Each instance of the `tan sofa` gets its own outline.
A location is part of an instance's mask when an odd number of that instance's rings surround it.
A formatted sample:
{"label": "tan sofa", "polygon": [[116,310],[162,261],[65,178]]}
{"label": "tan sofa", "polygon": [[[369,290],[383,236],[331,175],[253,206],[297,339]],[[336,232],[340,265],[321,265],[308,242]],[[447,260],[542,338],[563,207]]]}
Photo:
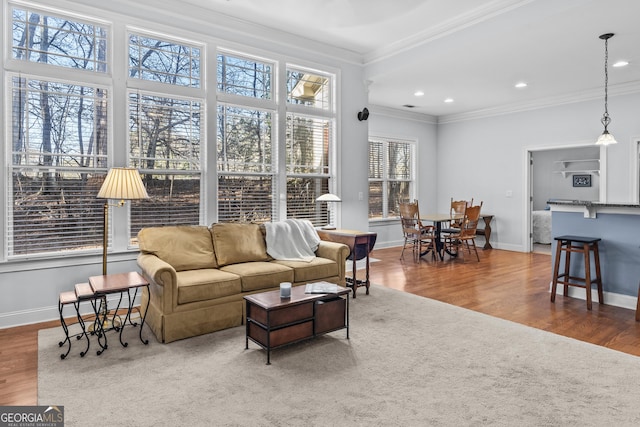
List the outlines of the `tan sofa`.
{"label": "tan sofa", "polygon": [[159,341],[165,343],[240,325],[244,322],[245,314],[244,296],[252,293],[278,289],[281,282],[292,282],[294,286],[321,280],[345,286],[345,261],[350,252],[348,246],[333,242],[321,241],[316,253],[316,258],[310,262],[273,260],[267,253],[263,227],[257,224],[218,223],[211,226],[173,226],[144,228],[138,234],[140,253],[137,261],[142,273],[150,283],[149,290],[144,289],[141,305],[143,313],[149,302],[145,320]]}

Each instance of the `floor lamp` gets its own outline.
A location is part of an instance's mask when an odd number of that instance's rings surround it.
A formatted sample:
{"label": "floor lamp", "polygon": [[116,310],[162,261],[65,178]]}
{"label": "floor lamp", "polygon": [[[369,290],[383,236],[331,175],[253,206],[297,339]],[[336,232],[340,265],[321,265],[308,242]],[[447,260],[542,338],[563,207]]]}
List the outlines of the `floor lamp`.
{"label": "floor lamp", "polygon": [[330,203],[341,202],[341,199],[337,196],[331,193],[326,193],[316,198],[316,202],[327,202],[327,207],[329,211],[329,223],[321,228],[329,230],[335,229],[335,226],[331,224],[332,222],[332,216],[333,210],[329,204]]}
{"label": "floor lamp", "polygon": [[[121,207],[125,205],[125,200],[144,199],[149,198],[138,170],[134,168],[111,168],[108,173],[98,193],[97,198],[104,199],[114,199],[119,201],[114,205],[110,205],[108,201],[104,204],[103,228],[103,243],[102,274],[107,276],[107,251],[108,247],[109,211],[109,206]],[[107,318],[108,311],[106,297],[103,297],[101,302],[102,330],[106,330],[113,326],[117,328],[121,326],[122,322],[118,315],[114,313],[114,315],[111,320]],[[91,331],[95,330],[95,324],[90,326]],[[95,321],[100,321],[99,315]]]}
{"label": "floor lamp", "polygon": [[136,168],[113,168],[109,170],[96,198],[107,199],[114,199],[120,201],[115,205],[111,205],[107,201],[104,205],[103,255],[102,275],[107,275],[107,257],[108,239],[109,219],[108,214],[110,206],[120,207],[125,205],[125,200],[146,199],[149,197],[142,181],[140,174]]}

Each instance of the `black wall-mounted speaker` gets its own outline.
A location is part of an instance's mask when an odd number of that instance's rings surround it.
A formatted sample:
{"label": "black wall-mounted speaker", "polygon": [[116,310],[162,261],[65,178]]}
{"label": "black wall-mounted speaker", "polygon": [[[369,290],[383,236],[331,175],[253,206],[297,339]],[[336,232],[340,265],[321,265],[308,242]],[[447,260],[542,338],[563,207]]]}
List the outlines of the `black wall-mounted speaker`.
{"label": "black wall-mounted speaker", "polygon": [[357,117],[359,121],[365,121],[368,119],[369,115],[369,111],[366,107],[360,112],[358,112]]}

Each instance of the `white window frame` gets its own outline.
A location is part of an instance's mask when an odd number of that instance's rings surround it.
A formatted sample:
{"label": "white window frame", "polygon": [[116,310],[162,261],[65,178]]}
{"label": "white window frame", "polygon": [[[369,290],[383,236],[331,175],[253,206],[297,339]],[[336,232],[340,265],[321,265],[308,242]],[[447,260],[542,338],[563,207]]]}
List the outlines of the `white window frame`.
{"label": "white window frame", "polygon": [[[389,211],[389,182],[409,182],[409,199],[413,200],[417,198],[417,184],[416,180],[417,172],[416,168],[417,164],[417,140],[414,140],[377,135],[371,135],[368,139],[368,149],[370,149],[370,142],[383,143],[382,178],[378,179],[368,178],[368,182],[382,182],[382,217],[368,218],[371,223],[398,219],[400,216],[390,216]],[[398,143],[409,144],[411,160],[410,158],[411,176],[409,180],[393,180],[388,177],[389,167],[389,143]]]}
{"label": "white window frame", "polygon": [[[199,162],[197,169],[190,169],[186,171],[181,171],[173,169],[148,169],[140,168],[141,173],[154,174],[172,176],[188,174],[199,177],[200,184],[199,193],[198,225],[204,222],[206,199],[206,184],[204,164],[207,158],[207,87],[206,83],[207,65],[207,45],[200,42],[143,28],[139,26],[126,26],[125,41],[127,47],[124,54],[124,70],[119,70],[126,73],[126,102],[124,107],[127,111],[126,122],[127,129],[129,124],[129,94],[134,93],[188,101],[196,101],[200,103],[201,107],[200,111]],[[199,87],[179,85],[174,85],[158,81],[144,79],[137,77],[129,77],[129,45],[131,35],[151,38],[199,49],[200,53],[200,66]],[[127,235],[128,249],[137,249],[137,237],[132,231],[131,217],[129,214],[127,228]],[[127,131],[126,158],[127,165],[131,164],[130,152],[132,141],[130,141],[131,133]],[[145,203],[141,200],[140,205]]]}
{"label": "white window frame", "polygon": [[[4,8],[3,25],[5,25],[4,64],[3,82],[4,94],[12,94],[12,78],[23,77],[39,80],[102,89],[107,91],[107,163],[113,152],[113,134],[112,130],[113,106],[113,89],[111,71],[111,66],[113,59],[113,26],[107,21],[69,11],[63,11],[45,6],[19,2],[7,2]],[[20,9],[101,27],[106,31],[106,70],[102,72],[15,59],[12,54],[13,42],[13,16],[12,11],[14,7]],[[10,205],[6,205],[2,216],[4,225],[2,231],[4,243],[0,252],[0,261],[52,258],[66,258],[101,251],[101,242],[95,248],[67,250],[67,246],[61,246],[60,250],[16,255],[9,253],[9,222],[13,215]],[[22,167],[13,165],[12,156],[12,99],[10,95],[5,97],[4,111],[5,135],[5,146],[6,184],[2,190],[7,201],[8,192],[12,191],[11,183],[12,171]],[[96,166],[92,168],[87,168],[86,172],[94,174],[106,173],[108,168]]]}
{"label": "white window frame", "polygon": [[[295,64],[281,59],[269,59],[262,56],[225,48],[219,48],[216,54],[228,55],[269,64],[272,70],[271,83],[272,94],[270,99],[255,98],[218,91],[216,83],[216,89],[218,105],[222,104],[270,111],[272,115],[271,158],[272,162],[272,193],[271,197],[274,202],[271,215],[271,221],[277,221],[287,218],[287,179],[292,177],[315,178],[326,178],[329,182],[329,191],[336,193],[337,184],[335,181],[336,159],[335,153],[337,149],[337,127],[336,90],[338,79],[337,75],[330,70],[320,70]],[[289,173],[287,167],[286,146],[286,122],[289,114],[331,121],[329,149],[328,169],[327,173]],[[289,69],[299,72],[304,72],[328,78],[330,86],[326,94],[329,99],[325,101],[326,108],[319,108],[314,106],[291,104],[287,102],[288,96],[286,84],[286,74]],[[217,169],[217,181],[221,175],[230,175]],[[326,209],[326,204],[319,205],[319,209]],[[215,221],[219,220],[220,215],[218,211]],[[247,176],[256,174],[247,172]]]}

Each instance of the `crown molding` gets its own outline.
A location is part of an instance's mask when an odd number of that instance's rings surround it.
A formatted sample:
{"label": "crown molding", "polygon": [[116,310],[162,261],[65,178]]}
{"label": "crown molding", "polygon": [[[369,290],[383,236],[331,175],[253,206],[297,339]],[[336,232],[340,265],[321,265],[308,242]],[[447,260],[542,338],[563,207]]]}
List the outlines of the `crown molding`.
{"label": "crown molding", "polygon": [[[437,119],[437,124],[444,124],[485,118],[552,107],[569,104],[601,99],[603,95],[602,88],[565,95],[549,97],[530,102],[522,103],[516,103],[457,114],[439,116]],[[609,96],[618,96],[636,93],[640,92],[640,80],[631,82],[608,86]]]}
{"label": "crown molding", "polygon": [[416,121],[422,123],[437,124],[439,119],[435,116],[417,112],[404,110],[378,105],[369,105],[368,108],[371,114],[397,119],[400,119]]}

